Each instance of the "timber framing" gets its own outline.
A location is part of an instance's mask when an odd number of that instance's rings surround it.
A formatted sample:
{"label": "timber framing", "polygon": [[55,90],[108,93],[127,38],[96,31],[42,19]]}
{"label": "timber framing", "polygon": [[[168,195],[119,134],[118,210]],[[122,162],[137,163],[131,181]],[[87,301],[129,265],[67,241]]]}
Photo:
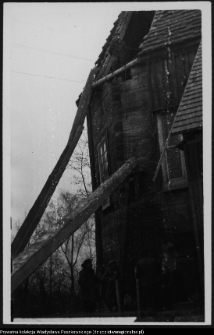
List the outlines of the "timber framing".
{"label": "timber framing", "polygon": [[80,100],[76,115],[69,138],[68,142],[56,165],[53,170],[39,195],[14,239],[11,248],[11,257],[13,258],[17,256],[18,254],[24,250],[40,220],[48,204],[69,161],[82,133],[84,121],[87,113],[92,90],[91,86],[98,68],[95,67],[90,73],[84,90]]}
{"label": "timber framing", "polygon": [[[153,179],[153,182],[155,182],[164,157],[164,154],[167,148],[171,135],[177,133],[182,133],[189,130],[200,129],[202,128],[202,66],[202,47],[200,42],[196,56],[187,83],[174,120],[166,141],[157,166],[155,172]],[[194,97],[194,92],[196,97]]]}
{"label": "timber framing", "polygon": [[19,254],[20,255],[13,260],[13,270],[11,280],[11,290],[12,292],[32,273],[41,265],[45,262],[48,257],[55,251],[91,216],[99,207],[103,202],[125,179],[134,169],[137,166],[139,159],[132,157],[126,161],[122,167],[118,170],[107,180],[102,184],[86,199],[78,203],[72,212],[68,216],[64,218],[64,224],[56,233],[48,233],[39,240]]}
{"label": "timber framing", "polygon": [[140,63],[142,61],[138,58],[134,60],[133,61],[128,63],[115,71],[102,78],[98,80],[92,84],[92,88],[94,88],[113,78],[119,74],[136,65]]}

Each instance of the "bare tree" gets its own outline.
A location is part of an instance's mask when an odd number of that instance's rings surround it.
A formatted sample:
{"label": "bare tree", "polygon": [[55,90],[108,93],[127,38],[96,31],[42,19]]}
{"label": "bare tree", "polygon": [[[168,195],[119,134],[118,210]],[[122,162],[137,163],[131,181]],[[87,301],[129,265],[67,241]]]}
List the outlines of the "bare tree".
{"label": "bare tree", "polygon": [[[89,257],[94,258],[95,242],[94,235],[95,237],[94,226],[94,222],[93,218],[88,219],[84,225],[73,234],[60,248],[61,251],[67,264],[67,269],[64,271],[71,284],[70,289],[71,289],[71,293],[75,294],[75,283],[79,272],[80,264],[85,257]],[[65,191],[60,194],[60,196],[58,206],[58,214],[60,218],[71,212],[75,205],[78,196],[74,196],[70,193]],[[60,222],[64,222],[61,219]]]}
{"label": "bare tree", "polygon": [[[34,296],[34,301],[37,301],[37,309],[46,313],[50,306],[57,306],[60,297],[61,301],[67,301],[67,309],[71,310],[72,300],[75,304],[77,295],[77,279],[81,264],[85,258],[95,259],[95,229],[94,218],[93,216],[88,220],[57,250],[48,258],[46,262],[37,269],[21,286],[20,291],[23,297],[23,304],[26,305],[26,298]],[[87,136],[84,131],[72,158],[67,167],[72,170],[71,184],[75,186],[75,194],[62,190],[58,198],[52,198],[40,222],[30,240],[29,244],[33,243],[47,232],[58,230],[64,223],[64,217],[74,209],[79,200],[88,196],[91,192],[91,188],[90,167]],[[63,307],[61,302],[61,311]],[[49,307],[46,309],[47,303]],[[51,310],[54,314],[54,309]]]}
{"label": "bare tree", "polygon": [[72,174],[71,183],[77,186],[77,194],[82,195],[80,196],[87,197],[92,191],[91,183],[90,166],[90,161],[89,157],[88,140],[86,130],[84,130],[76,148],[67,167],[67,168],[72,170],[74,173]]}

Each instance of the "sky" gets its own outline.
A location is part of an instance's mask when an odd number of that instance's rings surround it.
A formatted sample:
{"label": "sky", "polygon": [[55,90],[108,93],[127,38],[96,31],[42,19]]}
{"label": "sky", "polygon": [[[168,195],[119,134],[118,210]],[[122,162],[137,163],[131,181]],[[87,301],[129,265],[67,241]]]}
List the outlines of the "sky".
{"label": "sky", "polygon": [[[121,10],[143,10],[148,6],[143,3],[51,3],[33,3],[4,3],[3,23],[4,29],[3,47],[4,77],[4,130],[6,135],[4,149],[6,169],[8,178],[6,188],[8,195],[7,206],[13,221],[19,220],[23,221],[38,196],[59,158],[67,142],[77,108],[75,103],[83,89],[90,71],[93,67],[112,28]],[[65,170],[54,195],[62,188],[74,191],[70,182],[71,170]],[[154,5],[149,5],[149,9],[153,9]]]}
{"label": "sky", "polygon": [[[4,7],[7,15],[5,25],[8,30],[8,55],[10,59],[10,101],[11,148],[11,215],[14,220],[23,219],[30,209],[55,165],[67,142],[77,108],[75,102],[82,91],[90,71],[94,66],[96,60],[115,21],[120,13],[120,9],[114,10],[110,7],[106,8],[104,16],[103,8],[95,4],[90,6],[79,3],[11,3]],[[64,173],[58,187],[72,189],[69,180],[70,169]]]}

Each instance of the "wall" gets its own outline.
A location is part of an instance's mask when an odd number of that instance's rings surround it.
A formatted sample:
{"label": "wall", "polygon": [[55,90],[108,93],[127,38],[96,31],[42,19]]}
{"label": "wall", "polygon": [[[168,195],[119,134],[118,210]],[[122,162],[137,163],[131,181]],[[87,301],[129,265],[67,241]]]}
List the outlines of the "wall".
{"label": "wall", "polygon": [[107,133],[109,152],[109,173],[111,174],[119,168],[129,157],[134,156],[142,157],[143,161],[135,171],[111,196],[111,206],[105,210],[99,209],[97,215],[100,232],[99,236],[102,247],[103,261],[105,266],[113,257],[118,262],[121,271],[125,277],[134,277],[134,267],[140,260],[150,257],[154,258],[160,267],[162,248],[171,242],[175,248],[177,269],[181,270],[183,279],[188,293],[193,293],[198,290],[192,283],[195,273],[195,245],[192,224],[189,194],[187,187],[169,191],[163,191],[161,173],[155,184],[152,180],[160,155],[158,140],[158,134],[156,114],[158,110],[172,106],[178,106],[184,90],[198,46],[198,40],[196,43],[173,47],[154,54],[142,60],[142,64],[127,70],[125,74],[119,76],[101,86],[97,87],[93,94],[90,107],[91,123],[91,135],[89,139],[93,148],[93,155],[96,186],[100,183],[98,170],[97,151],[97,146],[102,137]]}

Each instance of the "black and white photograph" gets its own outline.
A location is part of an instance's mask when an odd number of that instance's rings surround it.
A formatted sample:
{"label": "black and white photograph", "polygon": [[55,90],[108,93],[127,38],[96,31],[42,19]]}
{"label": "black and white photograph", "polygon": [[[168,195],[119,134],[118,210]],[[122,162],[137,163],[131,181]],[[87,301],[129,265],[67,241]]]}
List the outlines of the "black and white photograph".
{"label": "black and white photograph", "polygon": [[130,325],[134,328],[150,325],[206,326],[211,324],[212,317],[211,302],[211,105],[212,98],[211,81],[211,2],[192,2],[12,2],[3,4],[3,308],[3,324],[17,326],[60,325],[67,327],[92,325],[109,327]]}

